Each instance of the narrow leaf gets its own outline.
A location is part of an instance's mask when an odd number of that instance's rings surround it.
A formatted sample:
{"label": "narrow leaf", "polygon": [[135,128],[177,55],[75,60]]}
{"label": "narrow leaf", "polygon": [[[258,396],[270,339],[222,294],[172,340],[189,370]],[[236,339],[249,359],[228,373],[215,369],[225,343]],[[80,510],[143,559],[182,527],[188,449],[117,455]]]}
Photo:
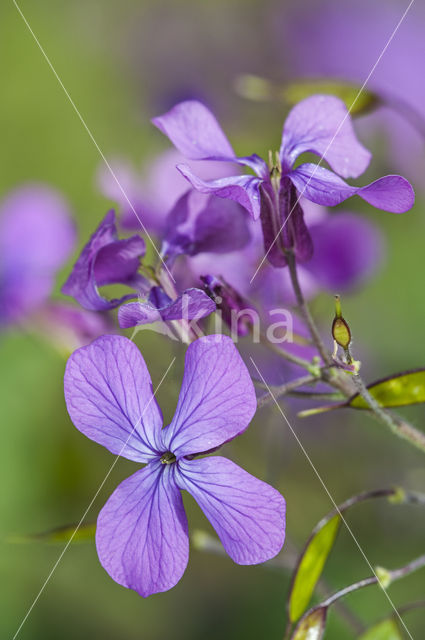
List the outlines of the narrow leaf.
{"label": "narrow leaf", "polygon": [[95,523],[87,523],[80,526],[76,524],[68,525],[57,528],[44,532],[36,534],[17,537],[10,541],[17,542],[28,543],[32,542],[61,543],[72,540],[72,543],[93,541],[95,537],[96,525]]}
{"label": "narrow leaf", "polygon": [[381,100],[378,95],[368,90],[361,90],[360,86],[336,79],[302,79],[285,84],[275,83],[268,79],[261,76],[250,74],[242,74],[236,78],[235,88],[238,94],[247,99],[260,102],[267,101],[277,101],[282,102],[292,107],[300,101],[312,95],[321,94],[333,95],[340,98],[346,105],[352,115],[362,115],[371,111],[381,105]]}
{"label": "narrow leaf", "polygon": [[359,640],[403,640],[403,636],[402,636],[398,625],[394,618],[392,618],[382,621],[370,628],[357,639]]}
{"label": "narrow leaf", "polygon": [[320,607],[311,611],[303,618],[301,620],[297,626],[290,640],[321,640],[323,637],[326,625],[327,611],[327,607]]}
{"label": "narrow leaf", "polygon": [[[416,370],[405,372],[379,380],[368,385],[367,388],[374,399],[384,408],[392,408],[425,403],[425,369],[421,368]],[[369,406],[360,394],[354,394],[347,402],[308,409],[298,413],[298,417],[308,417],[315,414],[322,413],[345,407],[349,407],[362,410],[369,409]]]}
{"label": "narrow leaf", "polygon": [[[372,396],[384,407],[397,407],[423,403],[425,402],[425,368],[412,371],[406,372],[380,380],[368,385],[368,389]],[[368,405],[360,395],[357,394],[348,401],[347,405],[359,409],[369,409]]]}
{"label": "narrow leaf", "polygon": [[341,99],[346,105],[352,115],[359,115],[367,113],[376,108],[380,103],[379,97],[371,91],[361,91],[359,86],[339,80],[319,79],[312,79],[293,82],[286,85],[283,94],[287,102],[291,105],[295,105],[301,100],[315,94],[320,94],[333,95]]}
{"label": "narrow leaf", "polygon": [[311,536],[305,548],[295,569],[293,580],[290,591],[288,605],[290,622],[295,622],[301,617],[308,605],[317,583],[320,577],[329,554],[336,538],[341,522],[341,516],[335,515]]}

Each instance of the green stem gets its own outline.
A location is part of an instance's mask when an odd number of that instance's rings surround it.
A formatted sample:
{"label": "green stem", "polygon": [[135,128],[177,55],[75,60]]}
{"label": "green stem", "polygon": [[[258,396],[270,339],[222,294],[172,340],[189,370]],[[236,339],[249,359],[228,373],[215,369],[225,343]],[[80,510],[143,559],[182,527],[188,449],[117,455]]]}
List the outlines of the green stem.
{"label": "green stem", "polygon": [[329,366],[332,365],[332,360],[330,355],[324,345],[322,339],[312,316],[309,308],[305,300],[299,283],[296,265],[296,258],[292,251],[286,253],[287,260],[292,286],[294,291],[298,306],[303,318],[309,329],[313,341],[317,349],[325,364]]}
{"label": "green stem", "polygon": [[370,393],[359,374],[352,375],[352,377],[359,393],[369,406],[375,417],[388,426],[394,434],[403,439],[408,441],[414,446],[425,453],[425,434],[397,416],[393,415],[381,407],[374,397]]}

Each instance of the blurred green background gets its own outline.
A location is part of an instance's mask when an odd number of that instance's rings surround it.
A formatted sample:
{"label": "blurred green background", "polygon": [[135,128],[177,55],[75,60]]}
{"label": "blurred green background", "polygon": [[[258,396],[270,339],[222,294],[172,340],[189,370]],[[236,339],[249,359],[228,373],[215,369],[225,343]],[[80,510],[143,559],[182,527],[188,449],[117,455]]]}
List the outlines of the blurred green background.
{"label": "blurred green background", "polygon": [[[166,147],[166,142],[149,123],[149,118],[165,110],[182,95],[202,80],[198,95],[215,96],[214,108],[240,155],[277,147],[285,109],[275,104],[254,104],[237,97],[231,79],[237,72],[278,73],[282,64],[273,54],[264,13],[280,3],[249,0],[160,2],[74,0],[70,2],[21,0],[20,6],[106,157],[121,154],[139,164]],[[0,336],[2,435],[0,474],[1,525],[0,560],[3,593],[0,603],[0,637],[11,639],[64,547],[40,543],[18,543],[12,538],[79,521],[112,463],[112,456],[73,428],[65,410],[62,383],[65,361],[42,338],[12,330]],[[282,638],[289,573],[262,567],[238,567],[228,558],[192,550],[189,566],[181,582],[171,591],[144,599],[114,583],[99,565],[93,543],[70,545],[18,636],[21,640],[93,639],[157,640],[169,636],[176,640]],[[71,203],[78,225],[81,246],[109,205],[96,191],[93,178],[101,158],[11,1],[0,7],[0,64],[3,92],[0,108],[1,155],[0,194],[28,180],[40,180],[59,188]],[[357,208],[381,226],[387,245],[385,265],[367,287],[344,299],[344,311],[361,350],[368,378],[424,365],[423,332],[425,311],[423,293],[425,215],[422,185],[415,184],[418,196],[414,210],[404,216],[391,216],[354,203],[349,209]],[[341,413],[300,422],[288,408],[290,421],[337,503],[364,490],[396,484],[425,491],[424,455],[396,439],[381,425],[362,413]],[[288,536],[300,548],[314,525],[332,505],[283,419],[275,411],[263,410],[245,435],[225,447],[224,453],[255,475],[273,483],[287,497]],[[354,509],[348,520],[372,565],[398,567],[424,552],[425,519],[423,509],[375,502]],[[177,398],[182,372],[182,347],[152,333],[142,332],[137,339],[156,385],[175,353],[179,361],[158,394],[166,417],[170,417]],[[331,592],[371,573],[349,534],[343,529],[324,572]],[[365,622],[390,614],[389,604],[378,588],[370,588],[346,600]],[[398,605],[424,598],[424,571],[391,586],[390,595]],[[116,484],[136,470],[133,464],[120,459],[86,518],[91,522]],[[391,157],[385,156],[382,138],[365,141],[376,153],[369,177],[391,170]],[[355,636],[333,612],[325,638],[338,640]],[[211,529],[192,499],[187,499],[190,528]],[[419,611],[407,615],[406,622],[414,638],[422,637],[425,614]],[[332,321],[332,299],[323,295],[313,305],[324,323]],[[419,428],[423,428],[423,407],[405,412]],[[68,272],[70,265],[58,277],[57,291]]]}

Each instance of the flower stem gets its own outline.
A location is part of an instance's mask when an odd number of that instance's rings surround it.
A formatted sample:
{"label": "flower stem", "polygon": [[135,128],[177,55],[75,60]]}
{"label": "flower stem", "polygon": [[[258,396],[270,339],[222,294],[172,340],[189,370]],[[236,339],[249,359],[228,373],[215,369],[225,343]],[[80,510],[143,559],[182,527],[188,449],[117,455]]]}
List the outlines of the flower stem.
{"label": "flower stem", "polygon": [[299,309],[305,322],[309,329],[313,341],[317,349],[325,364],[329,366],[332,365],[332,360],[330,355],[324,345],[321,337],[304,297],[299,283],[296,265],[296,259],[294,253],[291,251],[287,251],[286,254],[289,271],[292,285]]}

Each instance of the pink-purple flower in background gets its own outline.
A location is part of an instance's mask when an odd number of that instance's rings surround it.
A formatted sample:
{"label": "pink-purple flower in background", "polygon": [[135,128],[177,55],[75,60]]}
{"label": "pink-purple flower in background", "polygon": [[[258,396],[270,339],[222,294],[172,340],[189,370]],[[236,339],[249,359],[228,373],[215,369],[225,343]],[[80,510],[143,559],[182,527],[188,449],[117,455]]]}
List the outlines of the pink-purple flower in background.
{"label": "pink-purple flower in background", "polygon": [[256,396],[250,376],[232,341],[222,335],[211,335],[195,341],[188,347],[182,386],[175,414],[170,424],[164,428],[162,414],[154,396],[151,380],[145,363],[135,344],[121,336],[104,336],[73,353],[66,367],[64,388],[68,411],[76,427],[87,436],[116,454],[147,465],[119,485],[100,512],[97,523],[96,544],[100,562],[115,581],[145,597],[172,588],[181,578],[188,562],[189,548],[188,526],[180,490],[186,490],[194,497],[215,529],[227,553],[238,564],[254,564],[264,562],[278,553],[283,545],[285,533],[285,500],[274,488],[252,476],[228,459],[218,456],[193,459],[216,449],[245,431],[256,411]]}
{"label": "pink-purple flower in background", "polygon": [[0,207],[0,327],[23,322],[28,319],[29,315],[41,308],[52,292],[57,271],[65,263],[73,249],[76,238],[76,233],[69,206],[60,194],[53,189],[42,184],[28,184],[16,189],[6,196]]}

